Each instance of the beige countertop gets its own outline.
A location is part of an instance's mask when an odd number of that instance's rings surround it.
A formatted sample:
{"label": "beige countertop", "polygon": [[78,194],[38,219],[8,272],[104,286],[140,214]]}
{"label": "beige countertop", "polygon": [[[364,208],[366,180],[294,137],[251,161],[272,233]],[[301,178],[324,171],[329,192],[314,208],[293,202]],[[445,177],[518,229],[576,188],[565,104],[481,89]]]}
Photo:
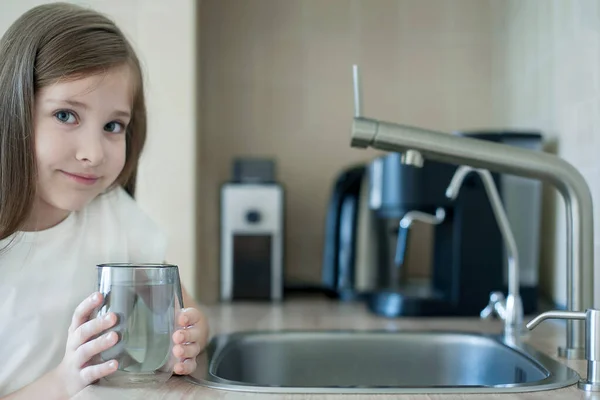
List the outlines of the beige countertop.
{"label": "beige countertop", "polygon": [[[371,314],[362,303],[344,303],[317,298],[292,298],[278,305],[263,303],[239,303],[216,305],[205,308],[211,329],[211,335],[247,330],[314,329],[318,330],[331,329],[349,329],[368,330],[372,329],[403,330],[448,330],[493,333],[501,332],[501,321],[482,321],[476,318],[417,318],[387,319]],[[315,394],[271,394],[218,390],[192,384],[181,377],[173,377],[164,386],[150,389],[119,388],[103,387],[102,383],[90,386],[74,398],[80,400],[111,399],[109,400],[140,399],[148,400],[159,399],[171,400],[180,399],[278,399],[301,400],[326,399],[330,400],[343,398],[388,400],[400,398],[414,400],[437,399],[451,400],[460,399],[565,399],[600,399],[600,394],[594,396],[577,389],[576,385],[557,390],[520,393],[496,394],[398,395],[376,394],[367,395]],[[586,366],[585,360],[565,360],[557,357],[557,345],[564,343],[565,333],[564,322],[546,321],[532,331],[526,342],[577,371],[580,375],[585,376]]]}

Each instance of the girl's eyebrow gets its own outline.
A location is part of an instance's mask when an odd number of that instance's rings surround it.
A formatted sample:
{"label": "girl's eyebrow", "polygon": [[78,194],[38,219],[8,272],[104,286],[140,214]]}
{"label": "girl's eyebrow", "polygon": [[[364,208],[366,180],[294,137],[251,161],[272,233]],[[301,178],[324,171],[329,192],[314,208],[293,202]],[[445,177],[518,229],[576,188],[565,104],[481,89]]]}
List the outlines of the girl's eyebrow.
{"label": "girl's eyebrow", "polygon": [[[89,109],[88,105],[82,102],[76,100],[68,99],[48,99],[45,101],[49,103],[62,104],[67,104],[71,106],[81,108],[85,110]],[[129,111],[121,110],[116,110],[113,114],[120,117],[129,118],[131,117],[131,113]]]}
{"label": "girl's eyebrow", "polygon": [[127,111],[123,110],[117,110],[112,114],[116,116],[116,117],[120,117],[127,118],[127,119],[131,118],[131,113]]}
{"label": "girl's eyebrow", "polygon": [[74,100],[68,99],[47,99],[46,102],[50,103],[63,104],[67,104],[75,107],[79,107],[86,110],[89,108],[88,105],[82,102]]}

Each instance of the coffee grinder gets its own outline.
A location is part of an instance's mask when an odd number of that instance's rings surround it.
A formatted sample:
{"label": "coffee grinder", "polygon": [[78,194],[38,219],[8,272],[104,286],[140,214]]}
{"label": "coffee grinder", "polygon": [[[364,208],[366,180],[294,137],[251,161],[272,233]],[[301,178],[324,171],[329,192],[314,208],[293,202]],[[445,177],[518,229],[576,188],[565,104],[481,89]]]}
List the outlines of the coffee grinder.
{"label": "coffee grinder", "polygon": [[279,301],[283,300],[284,258],[284,189],[282,184],[275,180],[275,161],[268,159],[245,157],[234,159],[232,179],[221,186],[220,222],[220,301],[252,300],[257,301]]}

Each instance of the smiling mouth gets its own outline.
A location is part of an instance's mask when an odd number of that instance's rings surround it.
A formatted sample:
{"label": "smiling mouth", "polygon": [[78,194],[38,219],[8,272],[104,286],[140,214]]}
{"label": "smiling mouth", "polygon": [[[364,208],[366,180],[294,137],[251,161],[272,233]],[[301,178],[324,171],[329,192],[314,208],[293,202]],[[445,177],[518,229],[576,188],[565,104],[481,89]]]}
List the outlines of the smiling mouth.
{"label": "smiling mouth", "polygon": [[78,183],[87,185],[91,185],[97,182],[97,181],[101,178],[95,175],[85,174],[77,174],[71,173],[64,171],[59,171],[61,172],[66,176],[72,180]]}

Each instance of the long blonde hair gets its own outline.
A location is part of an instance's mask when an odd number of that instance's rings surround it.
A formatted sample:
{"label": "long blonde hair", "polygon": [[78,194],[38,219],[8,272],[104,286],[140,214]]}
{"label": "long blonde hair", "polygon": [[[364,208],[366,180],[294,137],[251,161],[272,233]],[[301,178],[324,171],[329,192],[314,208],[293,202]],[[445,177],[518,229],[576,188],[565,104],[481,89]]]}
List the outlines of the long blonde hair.
{"label": "long blonde hair", "polygon": [[129,65],[136,76],[131,120],[126,131],[126,160],[125,165],[115,184],[123,186],[133,197],[138,163],[146,138],[146,114],[142,74],[139,61],[132,47],[124,35],[110,19],[98,12],[68,3],[54,3],[38,6],[28,11],[12,24],[0,41],[0,240],[6,238],[18,230],[24,223],[29,215],[34,201],[37,175],[34,149],[33,116],[35,94],[43,87],[65,79],[76,79],[122,65]]}

